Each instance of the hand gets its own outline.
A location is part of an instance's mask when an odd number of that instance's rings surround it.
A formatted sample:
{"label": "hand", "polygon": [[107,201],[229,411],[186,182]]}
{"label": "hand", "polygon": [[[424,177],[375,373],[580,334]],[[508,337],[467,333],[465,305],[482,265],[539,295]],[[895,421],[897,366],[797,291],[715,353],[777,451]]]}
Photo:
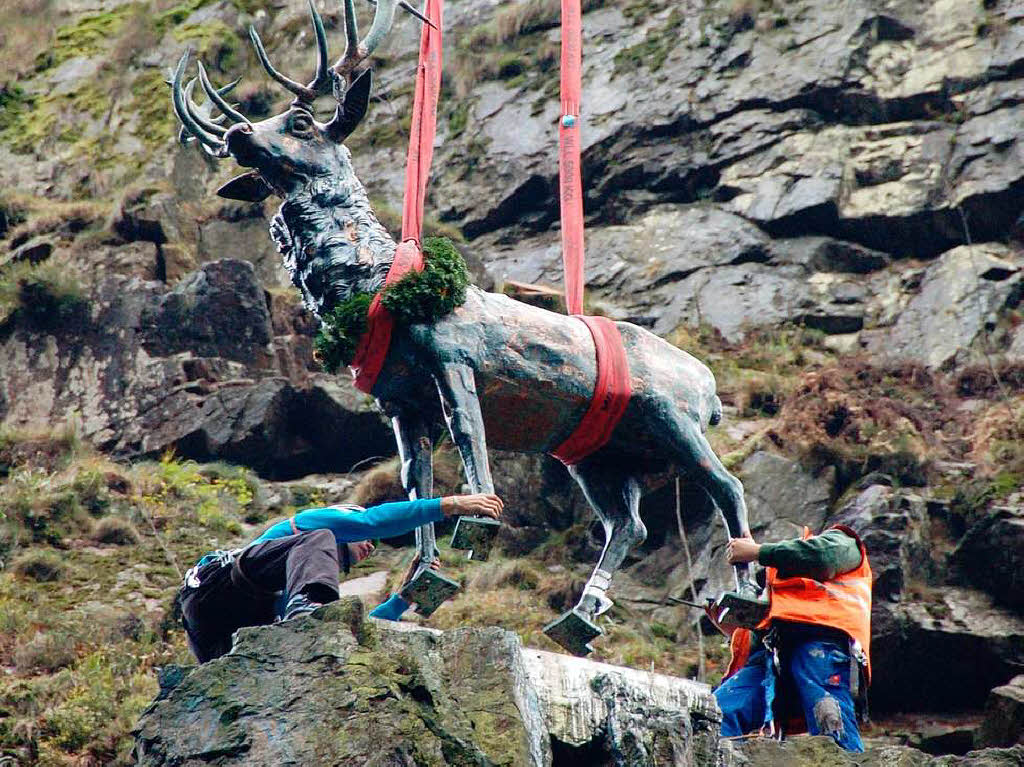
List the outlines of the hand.
{"label": "hand", "polygon": [[482,494],[476,494],[444,497],[441,501],[442,513],[446,516],[484,516],[496,519],[500,518],[503,508],[503,501],[495,494]]}
{"label": "hand", "polygon": [[347,543],[351,563],[355,564],[367,558],[374,550],[374,545],[368,540],[353,542]]}
{"label": "hand", "polygon": [[[420,555],[416,554],[409,566],[402,580],[399,591],[407,585],[413,578],[417,572],[421,559]],[[436,571],[440,568],[440,561],[436,558],[430,563],[429,568]]]}
{"label": "hand", "polygon": [[729,608],[724,608],[713,602],[704,607],[705,614],[710,622],[723,634],[729,638],[738,627],[738,625],[729,622],[727,612]]}
{"label": "hand", "polygon": [[730,539],[727,546],[727,560],[729,564],[742,564],[757,561],[760,549],[760,544],[755,543],[753,539],[748,537]]}

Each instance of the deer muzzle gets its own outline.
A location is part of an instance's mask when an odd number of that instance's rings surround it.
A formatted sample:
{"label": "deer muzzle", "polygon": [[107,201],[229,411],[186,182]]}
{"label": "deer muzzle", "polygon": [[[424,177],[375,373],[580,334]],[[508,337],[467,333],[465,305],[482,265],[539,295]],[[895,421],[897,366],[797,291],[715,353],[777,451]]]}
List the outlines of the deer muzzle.
{"label": "deer muzzle", "polygon": [[252,125],[248,123],[237,123],[230,127],[224,137],[229,152],[240,165],[252,168],[256,163],[258,152],[253,140],[254,130]]}

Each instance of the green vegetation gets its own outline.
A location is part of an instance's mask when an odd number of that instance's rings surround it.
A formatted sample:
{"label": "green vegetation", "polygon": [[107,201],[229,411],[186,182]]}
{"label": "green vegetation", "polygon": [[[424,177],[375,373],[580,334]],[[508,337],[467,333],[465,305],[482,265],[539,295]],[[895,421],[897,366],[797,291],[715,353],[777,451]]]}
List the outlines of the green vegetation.
{"label": "green vegetation", "polygon": [[174,29],[173,36],[177,41],[190,44],[194,47],[197,55],[205,62],[217,70],[224,72],[234,70],[237,65],[241,44],[236,33],[219,20],[212,20],[197,24],[186,23]]}
{"label": "green vegetation", "polygon": [[88,304],[88,300],[75,276],[66,269],[48,262],[33,264],[29,262],[19,262],[0,272],[0,326],[17,315],[41,330],[67,326],[72,323],[85,321]]}
{"label": "green vegetation", "polygon": [[180,582],[180,572],[211,547],[237,545],[244,517],[254,512],[258,483],[249,471],[225,464],[200,465],[166,456],[160,461],[126,466],[109,461],[86,448],[74,426],[41,436],[0,431],[0,514],[0,558],[6,566],[0,569],[0,663],[14,670],[0,684],[0,750],[42,765],[86,764],[131,765],[131,726],[156,693],[155,667],[172,662],[189,662],[182,633],[170,617],[173,596]]}
{"label": "green vegetation", "polygon": [[685,19],[681,10],[674,6],[669,14],[665,23],[660,27],[649,31],[643,42],[619,51],[616,55],[614,61],[616,73],[631,71],[643,65],[653,72],[661,68],[672,49],[679,44],[679,30]]}
{"label": "green vegetation", "polygon": [[183,23],[196,11],[210,4],[214,0],[187,0],[161,13],[156,16],[156,26],[161,31],[178,26]]}
{"label": "green vegetation", "polygon": [[[432,322],[449,313],[464,302],[469,280],[465,261],[447,238],[428,238],[424,240],[425,268],[421,272],[411,271],[400,280],[384,289],[381,294],[381,303],[398,322],[409,324]],[[327,372],[335,372],[352,361],[360,339],[367,330],[367,316],[373,296],[367,293],[360,293],[352,296],[325,315],[314,345],[318,360]]]}
{"label": "green vegetation", "polygon": [[381,303],[399,322],[411,324],[432,322],[449,313],[464,302],[469,281],[466,265],[461,255],[448,238],[424,238],[423,245],[425,264],[423,271],[412,271],[397,282],[384,289]]}
{"label": "green vegetation", "polygon": [[98,521],[92,532],[92,539],[101,544],[124,545],[133,545],[140,543],[140,536],[134,525],[129,520],[119,517],[107,517]]}
{"label": "green vegetation", "polygon": [[133,4],[126,4],[112,10],[80,17],[74,23],[58,27],[56,31],[55,42],[36,57],[36,68],[41,71],[55,67],[72,58],[80,56],[89,57],[102,53],[106,48],[119,34],[127,19],[134,11]]}
{"label": "green vegetation", "polygon": [[66,565],[55,552],[48,550],[33,549],[22,553],[15,558],[11,565],[11,572],[23,578],[28,578],[38,582],[48,582],[60,580],[66,575],[67,569]]}
{"label": "green vegetation", "polygon": [[169,136],[176,135],[176,119],[168,104],[169,89],[164,81],[164,74],[158,70],[145,70],[132,81],[130,88],[132,98],[129,109],[137,115],[137,121],[133,129],[133,134],[148,146],[154,148],[166,144]]}

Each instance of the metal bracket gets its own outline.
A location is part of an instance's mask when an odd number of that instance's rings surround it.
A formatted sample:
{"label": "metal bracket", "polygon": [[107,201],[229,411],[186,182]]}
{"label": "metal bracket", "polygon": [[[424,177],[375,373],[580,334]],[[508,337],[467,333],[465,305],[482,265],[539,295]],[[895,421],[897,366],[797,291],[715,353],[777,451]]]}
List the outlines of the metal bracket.
{"label": "metal bracket", "polygon": [[769,604],[767,600],[745,596],[735,592],[726,592],[718,599],[716,604],[725,610],[718,615],[721,622],[739,626],[750,629],[756,628],[768,614]]}
{"label": "metal bracket", "polygon": [[451,544],[452,548],[458,549],[469,550],[468,558],[472,560],[481,561],[487,560],[497,534],[501,526],[499,521],[486,517],[458,517],[453,533]]}
{"label": "metal bracket", "polygon": [[443,602],[452,597],[460,590],[460,585],[455,581],[430,569],[424,569],[415,576],[400,592],[403,599],[416,604],[415,612],[425,617],[429,617]]}
{"label": "metal bracket", "polygon": [[590,641],[603,634],[602,630],[576,610],[570,610],[551,623],[544,627],[543,631],[547,636],[574,655],[581,657],[588,655],[594,649],[589,645]]}

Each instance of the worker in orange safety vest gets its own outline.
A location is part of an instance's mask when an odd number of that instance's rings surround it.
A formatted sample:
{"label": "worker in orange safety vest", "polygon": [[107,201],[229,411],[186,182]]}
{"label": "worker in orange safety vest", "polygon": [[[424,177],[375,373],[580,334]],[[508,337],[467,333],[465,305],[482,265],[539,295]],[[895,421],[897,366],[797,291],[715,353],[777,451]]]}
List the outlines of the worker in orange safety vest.
{"label": "worker in orange safety vest", "polygon": [[[870,626],[872,575],[867,552],[857,533],[845,526],[835,526],[814,537],[806,527],[802,538],[773,544],[759,544],[750,538],[730,539],[727,558],[730,564],[757,562],[766,566],[767,616],[752,630],[731,626],[719,607],[707,606],[708,617],[730,638],[732,657],[724,682],[714,691],[723,715],[721,734],[727,737],[776,732],[776,704],[799,704],[798,722],[808,733],[830,735],[843,749],[863,751],[857,721],[857,705],[870,678]],[[799,731],[786,722],[787,732]]]}

